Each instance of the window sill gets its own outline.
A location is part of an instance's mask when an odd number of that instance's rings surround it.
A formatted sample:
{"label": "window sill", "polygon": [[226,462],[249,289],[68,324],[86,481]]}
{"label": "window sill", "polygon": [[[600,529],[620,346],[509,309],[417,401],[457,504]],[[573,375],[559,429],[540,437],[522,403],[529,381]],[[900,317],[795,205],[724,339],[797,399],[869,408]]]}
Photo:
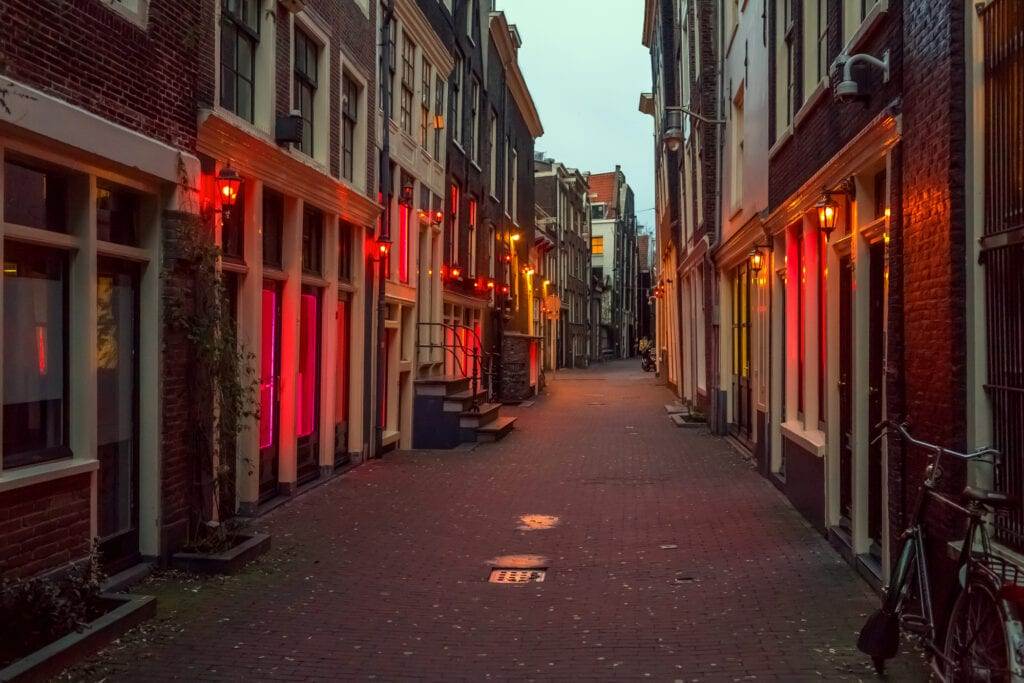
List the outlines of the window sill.
{"label": "window sill", "polygon": [[0,472],[0,493],[23,488],[57,479],[73,476],[98,470],[99,460],[76,460],[72,459],[34,465]]}
{"label": "window sill", "polygon": [[482,172],[482,168],[481,167],[475,159],[471,159],[470,161],[471,165],[476,171],[481,172]]}
{"label": "window sill", "polygon": [[825,76],[816,86],[810,95],[805,101],[795,115],[793,121],[793,127],[798,128],[830,91],[830,85],[828,76]]}
{"label": "window sill", "polygon": [[791,123],[787,128],[782,131],[778,138],[768,151],[769,161],[787,144],[792,137],[793,133],[793,127]]}
{"label": "window sill", "polygon": [[253,122],[251,122],[219,104],[216,104],[213,110],[218,117],[229,123],[248,134],[272,145],[277,145],[277,142],[269,132]]}
{"label": "window sill", "polygon": [[820,430],[807,430],[801,422],[793,420],[785,422],[781,425],[782,436],[788,438],[803,448],[819,457],[823,457],[825,452],[826,440],[825,434]]}

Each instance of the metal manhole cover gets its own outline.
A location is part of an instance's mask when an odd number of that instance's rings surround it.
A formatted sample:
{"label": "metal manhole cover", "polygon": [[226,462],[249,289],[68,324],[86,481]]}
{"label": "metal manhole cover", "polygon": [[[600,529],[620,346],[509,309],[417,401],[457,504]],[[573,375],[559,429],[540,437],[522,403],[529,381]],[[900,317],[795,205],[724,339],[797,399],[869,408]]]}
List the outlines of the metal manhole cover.
{"label": "metal manhole cover", "polygon": [[547,571],[543,569],[493,568],[490,573],[488,581],[491,583],[504,584],[525,584],[533,582],[543,582]]}

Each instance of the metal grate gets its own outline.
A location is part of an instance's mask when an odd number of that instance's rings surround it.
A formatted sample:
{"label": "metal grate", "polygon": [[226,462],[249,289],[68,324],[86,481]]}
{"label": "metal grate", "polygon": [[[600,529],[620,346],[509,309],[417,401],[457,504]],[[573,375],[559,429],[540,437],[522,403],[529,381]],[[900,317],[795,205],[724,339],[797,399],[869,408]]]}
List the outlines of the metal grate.
{"label": "metal grate", "polygon": [[[992,402],[994,445],[1003,453],[1003,466],[997,470],[996,485],[998,490],[1020,500],[1024,491],[1024,346],[1021,342],[1021,330],[1024,325],[1024,282],[1019,274],[1024,270],[1024,100],[1024,4],[1016,0],[993,0],[981,10],[984,35],[985,82],[986,187],[984,236],[981,241],[985,274],[988,350],[988,374],[986,390]],[[1019,549],[1024,547],[1024,512],[1017,509],[996,515],[996,533],[1001,540]]]}
{"label": "metal grate", "polygon": [[506,568],[492,568],[488,579],[490,583],[505,584],[523,584],[543,582],[545,578],[546,569],[528,569]]}

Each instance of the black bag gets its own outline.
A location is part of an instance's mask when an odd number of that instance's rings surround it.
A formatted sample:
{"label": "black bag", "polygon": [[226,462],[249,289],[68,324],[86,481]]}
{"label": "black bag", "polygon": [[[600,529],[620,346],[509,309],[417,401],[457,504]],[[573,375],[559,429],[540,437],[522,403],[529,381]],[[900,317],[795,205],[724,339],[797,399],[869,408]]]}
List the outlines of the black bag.
{"label": "black bag", "polygon": [[899,616],[885,609],[880,609],[870,616],[860,631],[857,643],[858,649],[874,659],[886,660],[895,656],[899,650],[900,632]]}

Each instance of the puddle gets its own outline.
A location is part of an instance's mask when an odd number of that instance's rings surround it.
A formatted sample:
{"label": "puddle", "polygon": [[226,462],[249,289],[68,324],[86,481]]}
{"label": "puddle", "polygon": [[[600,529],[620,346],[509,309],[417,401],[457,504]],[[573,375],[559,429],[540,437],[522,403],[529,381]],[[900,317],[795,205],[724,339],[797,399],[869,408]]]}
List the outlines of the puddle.
{"label": "puddle", "polygon": [[559,521],[559,517],[550,515],[528,514],[520,517],[521,524],[516,529],[527,531],[551,529],[557,525]]}
{"label": "puddle", "polygon": [[508,555],[498,556],[487,561],[492,567],[508,569],[547,569],[550,565],[550,560],[544,556],[532,554],[516,554]]}

